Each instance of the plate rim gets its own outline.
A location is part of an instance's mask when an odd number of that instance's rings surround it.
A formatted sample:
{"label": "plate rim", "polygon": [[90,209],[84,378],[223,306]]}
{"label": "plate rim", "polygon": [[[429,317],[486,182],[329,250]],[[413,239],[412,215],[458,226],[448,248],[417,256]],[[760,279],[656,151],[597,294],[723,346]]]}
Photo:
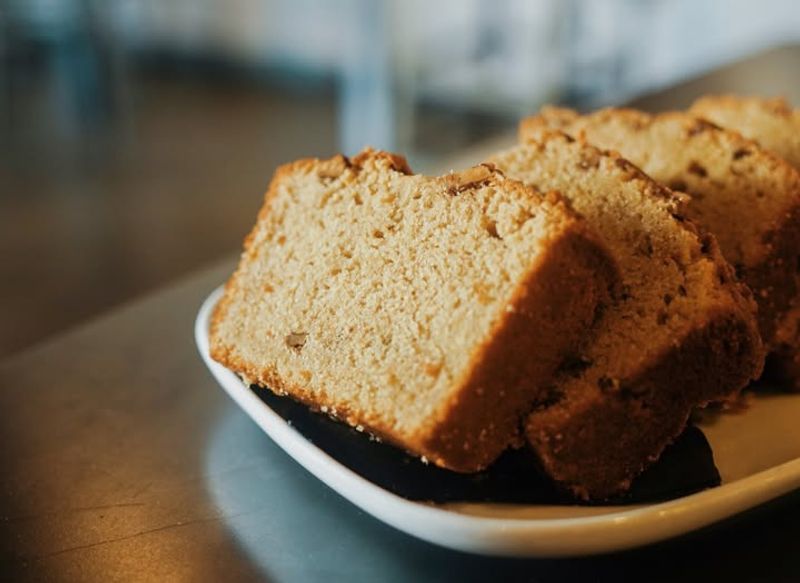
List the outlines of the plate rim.
{"label": "plate rim", "polygon": [[195,341],[202,359],[216,380],[234,401],[280,448],[314,476],[354,505],[379,520],[407,534],[434,544],[457,550],[485,555],[540,558],[590,555],[629,549],[661,541],[702,528],[800,488],[800,457],[740,479],[669,501],[635,506],[603,514],[583,517],[517,518],[470,515],[434,505],[409,500],[383,489],[342,464],[309,441],[260,399],[233,372],[210,358],[208,331],[212,311],[225,289],[221,284],[205,298],[196,316],[194,328]]}

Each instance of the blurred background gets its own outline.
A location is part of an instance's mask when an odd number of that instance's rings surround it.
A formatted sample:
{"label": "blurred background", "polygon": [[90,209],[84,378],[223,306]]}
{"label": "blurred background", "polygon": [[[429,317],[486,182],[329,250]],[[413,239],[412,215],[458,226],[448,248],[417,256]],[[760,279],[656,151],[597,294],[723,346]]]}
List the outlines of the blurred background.
{"label": "blurred background", "polygon": [[475,144],[513,129],[518,118],[548,101],[584,108],[619,103],[761,50],[800,42],[800,8],[795,0],[437,0],[0,0],[0,328],[1,357],[237,250],[254,217],[275,166],[299,157],[353,154],[366,144],[404,152],[417,172],[439,171],[446,160]]}

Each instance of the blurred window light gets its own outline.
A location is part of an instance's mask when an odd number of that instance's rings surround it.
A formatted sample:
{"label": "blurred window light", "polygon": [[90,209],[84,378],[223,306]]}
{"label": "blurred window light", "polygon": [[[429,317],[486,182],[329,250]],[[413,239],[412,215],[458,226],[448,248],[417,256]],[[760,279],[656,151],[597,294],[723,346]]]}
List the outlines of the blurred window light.
{"label": "blurred window light", "polygon": [[[348,153],[366,143],[389,148],[408,148],[413,142],[420,104],[513,119],[548,101],[565,101],[575,106],[592,107],[621,101],[633,95],[675,81],[762,48],[800,40],[800,13],[796,0],[570,0],[340,0],[71,0],[5,0],[0,5],[5,41],[50,43],[91,33],[93,41],[85,44],[86,63],[103,61],[96,51],[118,50],[135,57],[152,53],[190,59],[204,58],[252,72],[275,71],[292,78],[334,80],[339,88],[341,148]],[[103,83],[85,84],[101,92]],[[2,55],[13,52],[5,45]]]}

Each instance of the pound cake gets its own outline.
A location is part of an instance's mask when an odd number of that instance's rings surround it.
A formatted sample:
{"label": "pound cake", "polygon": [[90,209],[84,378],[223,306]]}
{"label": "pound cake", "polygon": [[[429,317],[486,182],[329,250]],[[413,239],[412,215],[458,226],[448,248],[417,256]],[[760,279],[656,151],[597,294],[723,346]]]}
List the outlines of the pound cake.
{"label": "pound cake", "polygon": [[[800,171],[800,110],[794,109],[782,98],[771,99],[725,95],[721,96],[707,96],[696,101],[689,111],[725,128],[732,129],[757,142],[763,147],[782,158]],[[800,298],[796,298],[792,308],[776,329],[773,350],[766,367],[767,376],[772,380],[800,392]],[[800,264],[794,271],[795,280],[800,279]]]}
{"label": "pound cake", "polygon": [[402,157],[367,149],[352,160],[340,155],[328,160],[303,160],[281,167],[274,176],[255,226],[247,239],[241,261],[213,315],[210,336],[212,357],[250,382],[294,398],[448,469],[465,472],[483,469],[519,437],[520,420],[534,404],[546,398],[550,379],[569,351],[579,345],[618,281],[617,269],[604,245],[556,193],[543,194],[486,166],[436,178],[413,175]]}
{"label": "pound cake", "polygon": [[791,328],[800,289],[800,174],[788,163],[736,132],[723,129],[706,120],[684,112],[670,112],[654,115],[630,109],[606,109],[583,116],[571,110],[549,107],[522,122],[520,132],[523,137],[535,136],[544,128],[557,128],[574,135],[581,135],[597,146],[618,151],[652,177],[673,189],[688,193],[692,197],[686,209],[688,216],[715,235],[726,258],[734,267],[740,278],[751,287],[758,303],[760,331],[766,346],[772,352],[781,352],[787,328]]}
{"label": "pound cake", "polygon": [[526,421],[526,437],[547,473],[582,499],[603,499],[629,488],[632,479],[659,457],[664,448],[683,430],[693,407],[733,395],[761,372],[763,354],[752,295],[745,285],[738,283],[730,265],[724,260],[712,235],[699,235],[691,221],[684,218],[681,199],[616,153],[608,153],[558,131],[541,131],[536,138],[491,157],[489,161],[510,177],[542,190],[558,190],[603,238],[621,268],[622,294],[608,306],[593,330],[593,339],[560,368],[549,388],[550,399],[539,403]]}
{"label": "pound cake", "polygon": [[729,95],[703,97],[694,102],[688,111],[724,128],[732,129],[757,142],[763,147],[787,161],[797,169],[800,169],[800,110],[794,109],[782,98],[773,98],[749,97]]}

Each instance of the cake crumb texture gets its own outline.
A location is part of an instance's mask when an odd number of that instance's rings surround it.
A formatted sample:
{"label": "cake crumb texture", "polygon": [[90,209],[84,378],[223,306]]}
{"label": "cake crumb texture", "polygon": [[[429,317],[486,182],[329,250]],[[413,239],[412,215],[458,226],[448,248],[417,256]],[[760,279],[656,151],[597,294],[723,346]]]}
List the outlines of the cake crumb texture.
{"label": "cake crumb texture", "polygon": [[520,145],[491,157],[490,161],[509,176],[541,189],[558,189],[600,234],[620,266],[623,289],[593,330],[593,340],[560,369],[550,388],[551,401],[539,404],[526,421],[526,437],[546,472],[582,499],[603,499],[627,489],[633,480],[683,430],[693,407],[734,395],[761,371],[764,355],[756,319],[756,305],[748,288],[737,281],[731,266],[725,261],[713,236],[699,232],[685,214],[685,199],[657,183],[624,158],[558,131],[544,129]]}
{"label": "cake crumb texture", "polygon": [[241,261],[212,317],[211,355],[227,367],[276,392],[283,393],[397,445],[440,466],[459,471],[483,469],[517,438],[521,417],[545,397],[550,379],[567,354],[582,342],[617,282],[617,269],[603,243],[556,192],[543,193],[504,176],[489,164],[437,178],[414,175],[402,157],[367,149],[353,159],[303,160],[281,167],[274,176],[256,224],[247,239]]}

